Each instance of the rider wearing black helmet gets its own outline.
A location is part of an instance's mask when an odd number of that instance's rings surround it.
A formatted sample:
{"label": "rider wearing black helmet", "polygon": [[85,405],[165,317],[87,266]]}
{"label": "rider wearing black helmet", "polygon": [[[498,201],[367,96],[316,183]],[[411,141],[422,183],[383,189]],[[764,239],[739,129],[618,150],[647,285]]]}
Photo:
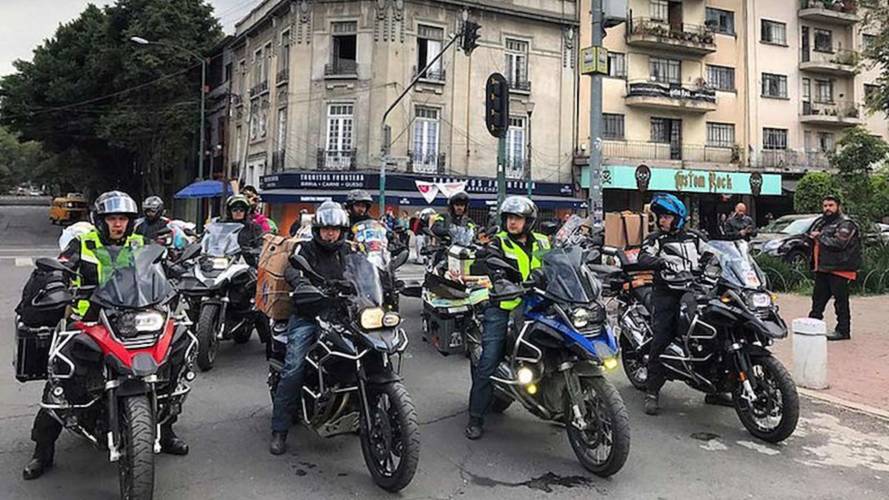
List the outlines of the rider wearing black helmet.
{"label": "rider wearing black helmet", "polygon": [[[324,308],[327,301],[306,303],[296,302],[295,312],[288,323],[285,363],[273,400],[271,454],[282,455],[286,450],[286,441],[293,415],[299,402],[304,362],[307,353],[313,342],[317,328],[316,317]],[[314,271],[324,278],[324,283],[305,273],[292,261],[285,273],[286,279],[296,292],[295,296],[300,296],[299,290],[321,288],[333,281],[343,280],[345,256],[350,249],[345,240],[349,227],[349,216],[336,202],[326,201],[316,211],[312,228],[312,239],[297,246],[293,255],[300,255],[310,262]]]}
{"label": "rider wearing black helmet", "polygon": [[245,260],[251,265],[255,265],[255,257],[252,251],[259,249],[262,243],[263,230],[259,225],[249,219],[251,205],[248,199],[243,195],[231,195],[227,200],[226,205],[226,222],[242,223],[244,227],[238,234],[238,243],[241,248],[247,250],[244,254]]}
{"label": "rider wearing black helmet", "polygon": [[[529,278],[531,271],[541,266],[541,257],[549,248],[549,239],[544,235],[533,231],[539,212],[533,201],[523,196],[510,196],[502,204],[500,209],[502,229],[487,246],[485,265],[495,289],[521,283]],[[484,330],[482,336],[482,352],[478,364],[472,372],[472,384],[469,407],[469,422],[464,432],[469,439],[479,439],[483,434],[484,418],[492,403],[493,387],[490,378],[503,356],[506,333],[510,312],[519,306],[521,298],[491,304],[484,310]],[[495,258],[507,262],[512,268],[502,268],[491,261]]]}
{"label": "rider wearing black helmet", "polygon": [[149,241],[154,240],[158,233],[167,228],[170,220],[164,216],[165,212],[163,200],[157,196],[150,196],[144,200],[142,205],[143,217],[137,221],[134,232],[143,236]]}
{"label": "rider wearing black helmet", "polygon": [[344,205],[350,219],[350,226],[354,226],[359,223],[372,219],[370,211],[373,201],[372,197],[366,190],[360,189],[353,189],[347,195],[347,199]]}
{"label": "rider wearing black helmet", "polygon": [[[144,237],[133,233],[138,208],[134,200],[127,194],[119,191],[111,191],[98,196],[91,217],[94,230],[73,238],[59,257],[59,261],[80,275],[74,281],[75,286],[99,286],[112,272],[122,253],[144,246]],[[41,409],[36,416],[30,436],[36,444],[33,457],[23,470],[23,477],[27,480],[39,478],[53,464],[55,443],[63,427],[47,409]],[[181,455],[188,454],[188,445],[174,434],[172,428],[173,420],[161,426],[161,450],[166,453]],[[95,322],[96,312],[90,310],[90,301],[82,300],[74,305],[72,314]]]}
{"label": "rider wearing black helmet", "polygon": [[470,219],[468,212],[470,199],[467,193],[461,191],[451,196],[448,200],[448,214],[444,215],[437,215],[431,228],[432,233],[437,237],[441,239],[447,239],[450,234],[450,230],[452,226],[467,227],[475,231],[476,227],[475,223]]}

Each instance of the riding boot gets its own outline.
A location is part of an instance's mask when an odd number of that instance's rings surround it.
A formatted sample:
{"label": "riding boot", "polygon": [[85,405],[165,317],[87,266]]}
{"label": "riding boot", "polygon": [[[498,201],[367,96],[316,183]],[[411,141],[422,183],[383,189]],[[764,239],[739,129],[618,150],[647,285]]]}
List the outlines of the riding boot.
{"label": "riding boot", "polygon": [[467,438],[471,440],[475,440],[479,439],[483,436],[484,432],[483,422],[481,418],[475,417],[470,417],[469,422],[465,430],[465,434]]}
{"label": "riding boot", "polygon": [[45,471],[53,466],[54,456],[54,442],[48,443],[37,443],[32,459],[29,462],[23,469],[23,478],[26,480],[32,480],[40,477]]}
{"label": "riding boot", "polygon": [[657,415],[659,412],[659,392],[650,392],[646,394],[644,401],[644,412],[649,415]]}
{"label": "riding boot", "polygon": [[172,428],[172,424],[168,424],[161,425],[161,440],[160,438],[161,450],[163,453],[175,455],[187,455],[189,451],[189,447],[186,442],[176,435]]}
{"label": "riding boot", "polygon": [[272,432],[272,439],[270,445],[270,453],[274,455],[281,455],[285,453],[287,448],[286,444],[287,436],[287,432]]}

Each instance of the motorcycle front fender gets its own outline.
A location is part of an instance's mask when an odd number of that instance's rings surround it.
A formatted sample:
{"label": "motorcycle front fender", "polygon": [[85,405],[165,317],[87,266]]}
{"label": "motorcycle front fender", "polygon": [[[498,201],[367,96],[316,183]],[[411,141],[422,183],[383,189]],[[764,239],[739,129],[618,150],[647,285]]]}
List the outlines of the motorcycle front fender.
{"label": "motorcycle front fender", "polygon": [[135,378],[122,378],[117,379],[120,384],[115,390],[115,393],[118,398],[131,396],[148,394],[153,392],[152,386],[143,379]]}

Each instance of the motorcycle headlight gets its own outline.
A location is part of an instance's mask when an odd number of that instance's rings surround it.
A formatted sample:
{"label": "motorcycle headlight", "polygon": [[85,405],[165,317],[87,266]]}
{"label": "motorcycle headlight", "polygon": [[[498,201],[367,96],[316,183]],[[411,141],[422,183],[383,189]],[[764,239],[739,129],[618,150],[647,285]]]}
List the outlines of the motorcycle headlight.
{"label": "motorcycle headlight", "polygon": [[748,300],[750,305],[754,308],[760,309],[761,308],[767,308],[772,306],[773,302],[771,294],[762,292],[753,293],[748,296]]}
{"label": "motorcycle headlight", "polygon": [[361,311],[359,321],[361,328],[368,330],[372,330],[382,328],[384,324],[384,319],[386,315],[385,311],[381,308],[368,308]]}
{"label": "motorcycle headlight", "polygon": [[215,257],[210,259],[211,264],[213,270],[223,270],[227,268],[229,264],[228,258],[224,257]]}
{"label": "motorcycle headlight", "polygon": [[574,327],[578,329],[582,329],[587,327],[592,322],[594,315],[590,309],[586,308],[577,308],[572,311],[570,318]]}
{"label": "motorcycle headlight", "polygon": [[397,326],[401,323],[401,318],[399,314],[392,312],[388,312],[383,316],[382,323],[384,327],[389,328],[393,328]]}
{"label": "motorcycle headlight", "polygon": [[160,330],[164,327],[165,318],[163,314],[155,311],[149,312],[142,312],[135,315],[134,320],[134,327],[137,332],[155,332]]}

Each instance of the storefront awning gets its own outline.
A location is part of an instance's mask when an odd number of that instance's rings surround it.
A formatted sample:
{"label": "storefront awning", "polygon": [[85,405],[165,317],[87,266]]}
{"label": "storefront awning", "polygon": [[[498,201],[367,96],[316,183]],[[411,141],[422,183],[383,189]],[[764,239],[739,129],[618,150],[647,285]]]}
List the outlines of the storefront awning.
{"label": "storefront awning", "polygon": [[[639,190],[641,184],[643,191],[658,191],[711,194],[726,194],[782,196],[782,176],[778,174],[714,170],[679,169],[671,168],[622,165],[605,165],[603,169],[602,185],[604,189]],[[590,184],[589,166],[584,166],[581,172],[581,187],[588,188]],[[753,188],[758,185],[758,192]]]}
{"label": "storefront awning", "polygon": [[[346,201],[347,191],[326,192],[304,189],[267,189],[261,191],[261,196],[264,202],[272,204],[293,203],[304,203],[317,204],[327,200],[342,202]],[[430,204],[416,191],[387,191],[386,196],[387,205],[426,207],[441,207],[447,204],[447,198],[438,195]],[[563,208],[578,209],[586,207],[586,200],[572,197],[548,196],[532,196],[532,198],[540,208]],[[482,208],[496,204],[497,195],[490,193],[471,194],[471,206]],[[379,190],[367,190],[377,201],[379,194]]]}

